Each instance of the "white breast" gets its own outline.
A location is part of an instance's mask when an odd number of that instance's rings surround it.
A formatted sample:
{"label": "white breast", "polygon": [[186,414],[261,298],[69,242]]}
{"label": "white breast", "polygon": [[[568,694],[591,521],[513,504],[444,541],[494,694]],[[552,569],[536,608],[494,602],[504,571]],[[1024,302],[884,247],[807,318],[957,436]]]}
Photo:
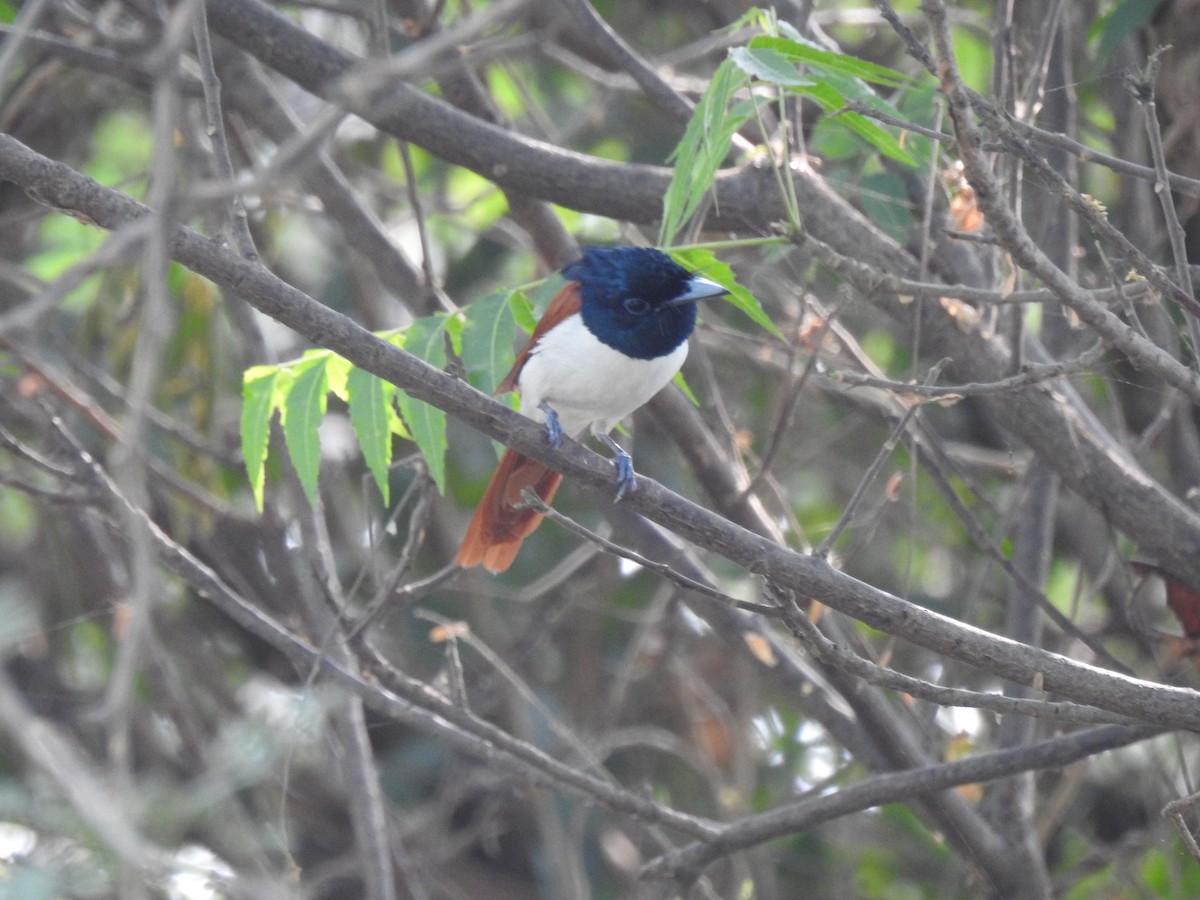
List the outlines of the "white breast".
{"label": "white breast", "polygon": [[538,407],[544,401],[557,412],[564,432],[576,437],[589,427],[594,434],[606,433],[667,385],[686,359],[688,348],[686,341],[668,355],[651,360],[633,359],[602,343],[587,330],[579,314],[564,320],[542,337],[522,369],[518,381],[521,392],[521,413],[542,422],[546,417]]}

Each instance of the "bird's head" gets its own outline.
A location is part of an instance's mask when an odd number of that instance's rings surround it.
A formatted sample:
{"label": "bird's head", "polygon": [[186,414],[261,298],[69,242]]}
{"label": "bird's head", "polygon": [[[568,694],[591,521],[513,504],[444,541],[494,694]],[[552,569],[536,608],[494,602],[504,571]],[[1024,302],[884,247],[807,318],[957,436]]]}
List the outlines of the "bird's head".
{"label": "bird's head", "polygon": [[589,331],[605,344],[636,359],[653,359],[669,354],[687,340],[695,325],[697,301],[727,293],[720,285],[686,270],[660,251],[648,247],[589,248],[581,259],[565,267],[562,275],[579,285],[582,317]]}

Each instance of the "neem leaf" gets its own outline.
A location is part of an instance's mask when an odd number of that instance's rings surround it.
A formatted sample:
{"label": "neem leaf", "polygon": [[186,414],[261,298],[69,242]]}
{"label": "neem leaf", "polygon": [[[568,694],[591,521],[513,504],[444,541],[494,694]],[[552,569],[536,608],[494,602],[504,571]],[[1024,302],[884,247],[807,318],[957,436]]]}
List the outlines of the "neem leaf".
{"label": "neem leaf", "polygon": [[364,459],[381,493],[385,506],[389,504],[390,498],[388,473],[392,455],[392,422],[394,415],[391,405],[397,389],[394,385],[356,367],[349,372],[346,381],[350,418],[362,450]]}
{"label": "neem leaf", "polygon": [[[445,492],[445,455],[448,444],[446,433],[446,416],[444,412],[401,391],[398,395],[398,402],[405,422],[429,469],[429,473],[441,493]],[[406,350],[431,365],[441,369],[445,363],[445,347],[443,333],[446,317],[440,314],[415,320],[405,331],[403,345]]]}
{"label": "neem leaf", "polygon": [[344,402],[349,402],[348,387],[347,382],[349,374],[355,367],[345,358],[337,354],[330,352],[328,361],[326,365],[327,387],[328,392],[333,394]]}
{"label": "neem leaf", "polygon": [[246,469],[257,509],[262,511],[265,477],[265,461],[267,456],[270,422],[276,403],[276,385],[280,377],[280,371],[277,366],[254,366],[244,372],[242,393],[243,401],[241,420],[241,445]]}
{"label": "neem leaf", "polygon": [[285,439],[289,454],[310,504],[316,501],[320,460],[319,427],[326,410],[328,390],[326,368],[329,354],[299,361],[294,368],[295,378],[283,407]]}

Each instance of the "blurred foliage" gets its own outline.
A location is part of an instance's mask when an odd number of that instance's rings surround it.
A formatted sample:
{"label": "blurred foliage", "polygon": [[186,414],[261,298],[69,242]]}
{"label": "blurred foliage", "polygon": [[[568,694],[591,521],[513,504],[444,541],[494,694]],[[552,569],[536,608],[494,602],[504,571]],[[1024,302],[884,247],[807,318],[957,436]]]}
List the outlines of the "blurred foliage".
{"label": "blurred foliage", "polygon": [[[344,737],[329,723],[350,704],[216,611],[178,576],[141,558],[127,522],[87,494],[83,477],[59,497],[54,467],[93,459],[144,505],[155,525],[242,595],[317,645],[326,638],[307,615],[343,598],[348,619],[446,565],[495,459],[491,442],[242,307],[203,278],[172,263],[162,286],[167,310],[148,300],[144,241],[118,253],[105,232],[11,196],[4,217],[2,309],[65,288],[34,326],[2,335],[4,482],[0,489],[0,611],[10,676],[33,712],[73,738],[135,826],[174,852],[200,845],[233,869],[316,898],[360,895]],[[774,454],[755,494],[792,546],[807,550],[831,534],[895,424],[890,398],[828,377],[841,369],[908,383],[937,363],[906,330],[811,259],[787,253],[787,228],[802,228],[806,212],[788,194],[785,236],[690,232],[709,207],[715,172],[796,154],[892,239],[920,254],[923,211],[913,194],[955,162],[947,146],[841,107],[848,98],[924,128],[947,129],[933,83],[860,3],[817,3],[813,20],[842,52],[824,49],[788,20],[738,4],[595,3],[612,28],[668,70],[699,112],[687,127],[656,110],[573,33],[521,19],[490,35],[469,75],[502,122],[564,149],[615,161],[675,166],[659,233],[681,262],[735,289],[731,304],[708,303],[684,379],[704,420],[747,473]],[[746,635],[718,633],[660,576],[584,550],[576,536],[544,526],[505,576],[440,582],[409,602],[385,605],[371,638],[407,674],[542,751],[693,815],[727,820],[855,783],[873,769],[812,717],[767,650]],[[403,293],[308,180],[312,160],[279,180],[255,183],[278,145],[251,116],[230,107],[225,118],[256,244],[273,271],[396,344],[490,393],[558,286],[512,198],[490,181],[348,118],[322,149],[427,293]],[[569,797],[538,794],[500,769],[376,711],[368,714],[368,733],[403,871],[430,896],[560,896],[574,877],[588,897],[633,897],[638,868],[679,836]],[[1104,777],[1085,765],[1036,777],[1036,826],[1057,896],[1181,898],[1200,895],[1200,871],[1157,810],[1193,787],[1195,741],[1184,735],[1110,755]],[[161,154],[174,154],[178,218],[227,243],[225,199],[219,191],[199,98],[185,93],[168,128],[130,73],[70,81],[51,50],[24,50],[8,76],[5,130],[98,180],[144,201]],[[703,896],[916,898],[978,895],[974,862],[912,806],[891,804],[812,827],[711,867]],[[1010,584],[906,444],[884,461],[830,560],[858,579],[979,627],[1002,632]],[[119,897],[131,875],[13,734],[0,736],[0,821],[26,830],[0,831],[0,897]],[[1128,558],[1132,544],[1066,499],[1043,592],[1057,608],[1149,679],[1194,682],[1194,674],[1134,631],[1105,551]],[[1070,15],[1071,106],[1081,142],[1118,156],[1140,125],[1117,74],[1119,54],[1136,55],[1159,4],[1089,0]],[[922,420],[960,467],[948,488],[1009,560],[1026,456],[969,401],[921,408]],[[39,29],[144,63],[163,36],[148,10],[101,2],[95,23],[54,0]],[[940,684],[994,693],[996,679],[856,626],[856,653]],[[1001,3],[955,3],[954,49],[968,85],[991,95]],[[1133,374],[1115,355],[1071,382],[1118,435],[1146,416]],[[713,499],[661,424],[643,414],[634,427],[638,470],[701,502]],[[650,230],[555,206],[554,217],[579,243],[647,241]],[[880,691],[880,702],[914,715],[931,756],[941,758],[961,731],[926,703]],[[1087,166],[1079,184],[1127,228],[1144,214],[1119,177]],[[366,46],[367,20],[322,8],[286,10],[334,44]],[[566,486],[555,506],[620,540],[624,521],[593,495]],[[758,601],[759,579],[716,558],[705,569],[730,596]],[[1070,250],[1085,282],[1108,286],[1107,261],[1087,235]],[[1168,481],[1179,464],[1165,438],[1137,449],[1146,466]],[[998,717],[975,715],[964,753],[996,749]],[[429,615],[468,623],[473,641],[436,637]],[[276,78],[279,94],[308,122],[314,98]],[[440,28],[455,27],[487,4],[440,6]],[[714,52],[706,39],[739,22],[759,29]],[[393,43],[405,47],[415,19],[395,3]],[[209,875],[195,894],[156,883],[148,896],[205,896]],[[152,374],[143,406],[131,395],[142,365]],[[1056,632],[1044,644],[1068,656],[1079,648]],[[1023,321],[1033,333],[1055,327],[1034,310]],[[1025,286],[993,259],[1003,289]],[[450,96],[432,70],[419,87]],[[0,22],[12,24],[20,9],[0,0]],[[918,0],[896,7],[918,19]],[[243,85],[222,83],[229,102]]]}

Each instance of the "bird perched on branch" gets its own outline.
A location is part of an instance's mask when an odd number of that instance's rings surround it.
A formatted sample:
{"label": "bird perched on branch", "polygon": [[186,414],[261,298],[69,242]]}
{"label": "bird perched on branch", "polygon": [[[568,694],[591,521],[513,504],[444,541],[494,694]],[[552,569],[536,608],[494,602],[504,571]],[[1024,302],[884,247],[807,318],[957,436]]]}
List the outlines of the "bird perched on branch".
{"label": "bird perched on branch", "polygon": [[[696,318],[696,301],[726,294],[725,288],[682,267],[657,249],[628,248],[593,248],[561,271],[567,282],[555,296],[496,393],[517,389],[521,392],[520,412],[545,424],[550,445],[558,448],[564,435],[578,437],[588,430],[612,450],[619,483],[616,500],[636,484],[631,458],[607,433],[664,387],[683,365]],[[519,508],[523,489],[532,488],[547,504],[552,500],[562,476],[542,463],[507,449],[473,517],[456,558],[461,567],[481,565],[493,572],[505,571],[515,559],[522,542],[540,523],[542,516],[533,509]]]}

